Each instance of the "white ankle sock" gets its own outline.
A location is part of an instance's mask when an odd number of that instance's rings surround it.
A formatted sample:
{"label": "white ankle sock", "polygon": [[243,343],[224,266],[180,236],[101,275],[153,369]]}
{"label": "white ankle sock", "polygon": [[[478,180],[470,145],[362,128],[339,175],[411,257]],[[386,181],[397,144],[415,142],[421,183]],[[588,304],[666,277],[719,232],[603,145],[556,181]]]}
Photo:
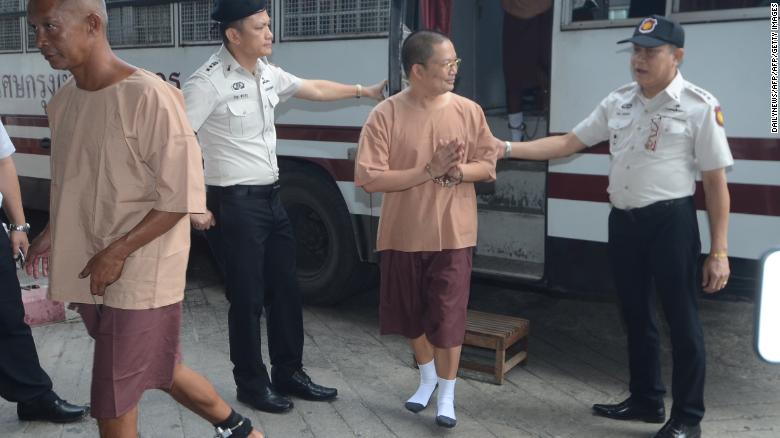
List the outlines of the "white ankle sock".
{"label": "white ankle sock", "polygon": [[512,113],[508,114],[508,123],[510,128],[511,140],[514,141],[522,141],[522,126],[524,121],[524,117],[522,111],[517,113]]}
{"label": "white ankle sock", "polygon": [[437,397],[437,416],[444,416],[454,420],[456,419],[454,407],[455,387],[456,379],[450,380],[443,379],[439,377],[438,382],[439,387]]}
{"label": "white ankle sock", "polygon": [[407,403],[414,403],[426,407],[436,387],[437,381],[437,376],[434,362],[433,360],[425,364],[417,364],[420,371],[420,383],[418,388],[414,395],[409,400],[408,398]]}

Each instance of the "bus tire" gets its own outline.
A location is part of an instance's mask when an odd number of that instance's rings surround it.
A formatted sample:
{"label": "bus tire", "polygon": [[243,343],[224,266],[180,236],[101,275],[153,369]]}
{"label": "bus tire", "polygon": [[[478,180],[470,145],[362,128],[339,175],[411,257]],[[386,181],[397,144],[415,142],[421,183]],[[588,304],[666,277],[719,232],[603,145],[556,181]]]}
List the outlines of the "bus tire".
{"label": "bus tire", "polygon": [[330,177],[324,172],[309,165],[288,170],[281,173],[281,198],[292,224],[296,242],[296,250],[298,281],[304,301],[308,304],[328,305],[340,302],[369,285],[372,269],[360,261],[353,231],[352,221],[341,193]]}

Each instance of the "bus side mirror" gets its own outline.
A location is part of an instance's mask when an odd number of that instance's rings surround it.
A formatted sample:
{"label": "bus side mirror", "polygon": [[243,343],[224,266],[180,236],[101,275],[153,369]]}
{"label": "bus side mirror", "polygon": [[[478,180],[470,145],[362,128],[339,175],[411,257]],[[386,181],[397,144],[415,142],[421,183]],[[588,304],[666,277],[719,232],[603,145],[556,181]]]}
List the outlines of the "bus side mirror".
{"label": "bus side mirror", "polygon": [[764,255],[760,261],[759,285],[756,297],[755,349],[760,358],[770,363],[780,364],[780,248],[775,248]]}

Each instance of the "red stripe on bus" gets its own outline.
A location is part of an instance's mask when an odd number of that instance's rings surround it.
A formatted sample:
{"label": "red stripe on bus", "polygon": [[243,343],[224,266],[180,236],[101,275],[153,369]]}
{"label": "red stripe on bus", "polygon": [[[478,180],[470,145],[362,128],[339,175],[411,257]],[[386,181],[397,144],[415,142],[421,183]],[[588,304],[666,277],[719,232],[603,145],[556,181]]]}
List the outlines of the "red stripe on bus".
{"label": "red stripe on bus", "polygon": [[40,127],[48,127],[48,120],[47,116],[43,115],[4,115],[0,116],[0,120],[5,126],[12,125],[17,126]]}
{"label": "red stripe on bus", "polygon": [[276,124],[277,139],[292,140],[325,141],[338,142],[357,143],[360,135],[361,127],[339,126],[315,125],[302,125]]}
{"label": "red stripe on bus", "polygon": [[[607,193],[608,177],[604,175],[590,175],[559,173],[549,173],[548,180],[548,197],[551,198],[608,203],[609,199]],[[772,216],[780,216],[780,186],[730,183],[728,185],[731,198],[731,213],[739,213]],[[701,182],[697,182],[695,198],[697,207],[700,211],[705,209],[704,192]]]}
{"label": "red stripe on bus", "polygon": [[12,144],[15,146],[16,152],[20,153],[38,155],[50,155],[50,149],[45,149],[40,146],[41,140],[37,139],[15,137],[11,137]]}
{"label": "red stripe on bus", "polygon": [[[341,143],[357,143],[360,137],[361,126],[304,125],[276,124],[277,139],[284,140],[330,141]],[[731,152],[736,160],[780,161],[780,139],[774,138],[758,138],[728,137]],[[46,116],[26,115],[11,115],[0,116],[0,119],[5,125],[40,127],[44,128],[50,126]],[[582,153],[597,154],[609,154],[609,146],[607,142],[603,142],[589,148],[583,149]],[[31,154],[43,152],[30,151]]]}
{"label": "red stripe on bus", "polygon": [[[277,138],[287,140],[330,141],[335,142],[358,143],[361,126],[304,125],[300,124],[276,124]],[[768,161],[780,161],[780,138],[753,138],[729,137],[728,141],[735,159]],[[4,125],[39,127],[48,127],[48,118],[44,115],[3,115],[0,119]],[[607,142],[603,142],[583,150],[583,153],[608,154],[609,150]]]}
{"label": "red stripe on bus", "polygon": [[[780,139],[768,138],[751,138],[729,137],[728,141],[734,159],[747,160],[772,161],[780,161]],[[602,154],[609,154],[609,146],[608,142],[601,142],[589,148],[584,149],[581,153]]]}
{"label": "red stripe on bus", "polygon": [[334,159],[310,157],[287,157],[290,158],[296,158],[311,162],[321,167],[329,173],[333,177],[335,181],[352,182],[354,181],[354,163],[352,160],[344,159]]}

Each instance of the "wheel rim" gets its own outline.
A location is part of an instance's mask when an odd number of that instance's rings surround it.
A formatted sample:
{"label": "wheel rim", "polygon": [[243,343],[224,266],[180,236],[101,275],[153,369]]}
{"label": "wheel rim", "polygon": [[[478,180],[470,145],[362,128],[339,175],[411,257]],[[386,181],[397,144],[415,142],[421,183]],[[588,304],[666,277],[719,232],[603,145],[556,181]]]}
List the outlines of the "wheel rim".
{"label": "wheel rim", "polygon": [[295,204],[288,207],[288,213],[294,230],[296,241],[296,257],[299,276],[306,280],[317,277],[326,267],[330,259],[331,245],[327,226],[318,212],[307,205],[301,204]]}

